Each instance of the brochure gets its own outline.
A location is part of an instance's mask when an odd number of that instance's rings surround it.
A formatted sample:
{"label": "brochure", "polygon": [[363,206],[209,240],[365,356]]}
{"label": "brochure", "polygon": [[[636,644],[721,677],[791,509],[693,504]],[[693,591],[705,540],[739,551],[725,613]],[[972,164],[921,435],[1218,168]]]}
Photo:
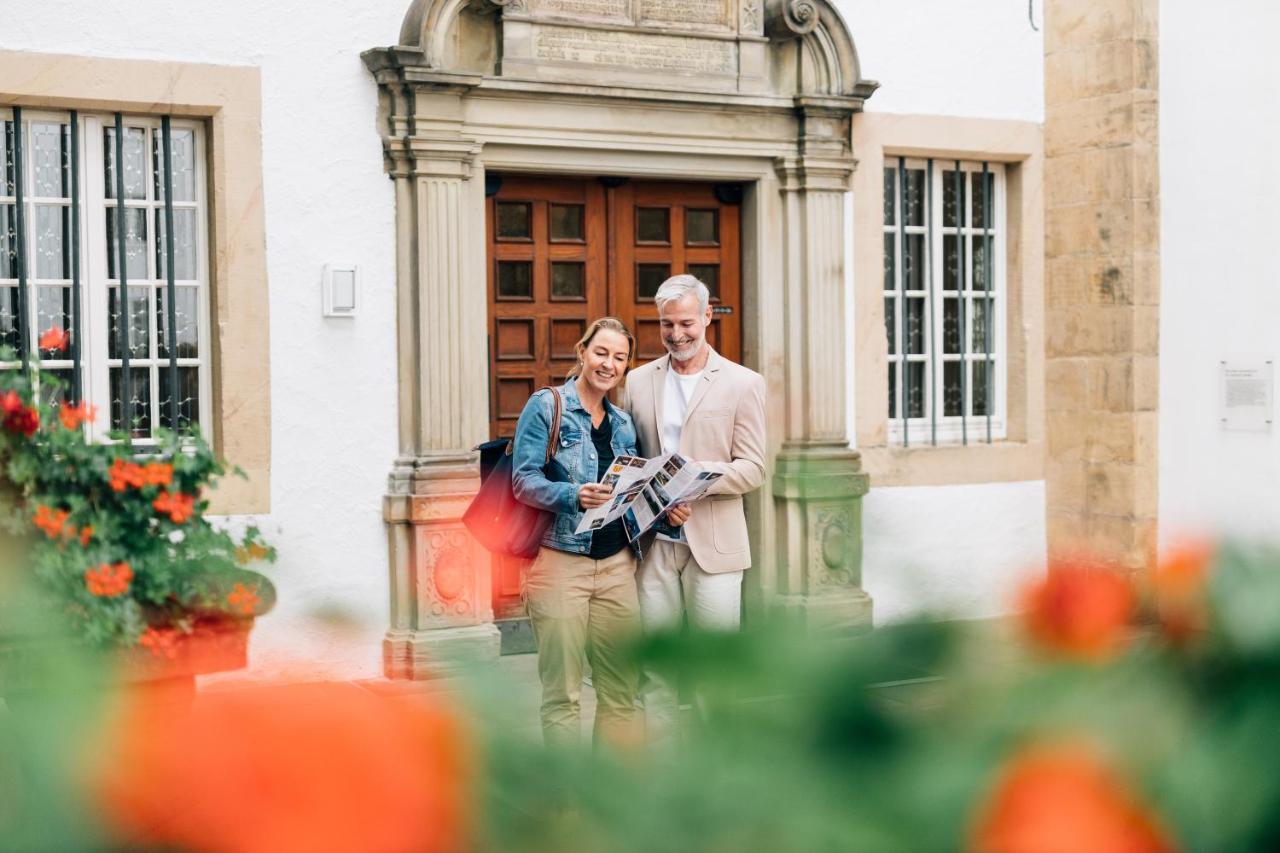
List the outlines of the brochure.
{"label": "brochure", "polygon": [[675,452],[647,460],[630,456],[617,456],[600,482],[613,488],[613,498],[608,503],[585,512],[575,534],[598,529],[621,517],[629,540],[633,540],[647,531],[674,505],[691,502],[700,498],[721,474],[707,470],[695,462],[685,459]]}

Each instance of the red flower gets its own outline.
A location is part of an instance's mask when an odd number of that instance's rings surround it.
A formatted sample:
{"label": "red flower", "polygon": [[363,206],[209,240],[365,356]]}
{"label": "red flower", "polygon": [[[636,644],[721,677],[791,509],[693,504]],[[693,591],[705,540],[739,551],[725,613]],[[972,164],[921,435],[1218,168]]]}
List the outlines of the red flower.
{"label": "red flower", "polygon": [[0,407],[3,411],[3,427],[9,432],[22,434],[29,437],[38,430],[40,421],[38,412],[33,408],[27,406],[16,392],[11,390],[0,397]]}
{"label": "red flower", "polygon": [[131,568],[126,561],[113,564],[101,563],[97,568],[87,570],[84,575],[87,588],[91,594],[101,597],[114,597],[125,593],[128,589],[133,576]]}
{"label": "red flower", "polygon": [[152,462],[146,464],[144,468],[144,481],[146,485],[168,487],[172,482],[173,468],[171,464],[159,462]]}
{"label": "red flower", "polygon": [[178,633],[176,629],[168,628],[157,628],[148,626],[138,640],[138,645],[148,649],[153,656],[174,659],[177,655],[177,649]]}
{"label": "red flower", "polygon": [[25,408],[25,404],[19,394],[15,390],[10,390],[0,396],[0,409],[5,417],[16,413]]}
{"label": "red flower", "polygon": [[145,469],[140,465],[117,458],[109,471],[109,477],[110,487],[117,492],[124,492],[130,487],[141,488],[146,485]]}
{"label": "red flower", "polygon": [[45,505],[39,505],[33,519],[33,523],[39,528],[51,539],[57,538],[64,533],[64,527],[69,516],[69,512],[62,510],[54,510]]}
{"label": "red flower", "polygon": [[969,848],[976,853],[1158,853],[1176,849],[1154,815],[1139,802],[1093,749],[1079,743],[1028,749],[1017,755],[1004,769],[991,796],[980,815]]}
{"label": "red flower", "polygon": [[189,714],[137,702],[127,706],[101,739],[102,748],[90,776],[98,803],[121,848],[218,850],[227,853],[271,853],[296,850],[316,853],[361,850],[457,853],[475,848],[467,832],[471,780],[468,745],[456,717],[437,700],[390,698],[348,684],[324,683],[249,688],[200,694]]}
{"label": "red flower", "polygon": [[60,351],[66,348],[69,342],[70,335],[60,327],[55,325],[43,332],[38,341],[39,347],[44,350],[56,351]]}
{"label": "red flower", "polygon": [[59,407],[59,415],[62,425],[69,430],[77,429],[84,423],[92,421],[96,415],[96,407],[83,401],[75,406],[65,403]]}
{"label": "red flower", "polygon": [[181,493],[171,493],[166,491],[161,493],[153,500],[153,507],[159,514],[168,514],[172,521],[177,524],[181,524],[188,520],[194,513],[194,496]]}
{"label": "red flower", "polygon": [[227,595],[227,600],[230,605],[244,615],[252,615],[259,603],[259,597],[256,591],[256,587],[250,588],[241,583],[236,583],[232,592]]}
{"label": "red flower", "polygon": [[94,530],[92,526],[86,526],[79,531],[79,539],[81,546],[87,548],[91,540],[94,533]]}
{"label": "red flower", "polygon": [[1025,627],[1028,633],[1045,648],[1070,657],[1096,660],[1105,659],[1118,651],[1129,638],[1129,626],[1135,603],[1134,591],[1128,579],[1117,572],[1080,562],[1059,562],[1051,564],[1045,577],[1024,590],[1022,600]]}

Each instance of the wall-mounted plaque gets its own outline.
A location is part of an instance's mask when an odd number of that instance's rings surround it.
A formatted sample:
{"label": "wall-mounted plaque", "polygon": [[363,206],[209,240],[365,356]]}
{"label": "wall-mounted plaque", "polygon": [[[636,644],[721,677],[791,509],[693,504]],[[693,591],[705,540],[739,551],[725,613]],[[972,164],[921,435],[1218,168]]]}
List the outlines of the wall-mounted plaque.
{"label": "wall-mounted plaque", "polygon": [[1249,431],[1267,431],[1271,429],[1273,414],[1274,384],[1273,362],[1269,360],[1256,362],[1234,361],[1221,361],[1220,366],[1220,421],[1223,429]]}

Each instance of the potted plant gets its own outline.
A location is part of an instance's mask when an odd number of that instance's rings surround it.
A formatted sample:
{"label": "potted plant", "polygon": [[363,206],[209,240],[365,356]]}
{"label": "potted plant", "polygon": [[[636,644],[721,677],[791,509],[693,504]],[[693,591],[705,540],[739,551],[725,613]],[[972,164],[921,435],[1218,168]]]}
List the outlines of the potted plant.
{"label": "potted plant", "polygon": [[[245,567],[250,563],[274,561],[275,553],[255,527],[238,534],[207,519],[207,490],[227,472],[198,431],[159,431],[155,445],[135,448],[121,435],[104,442],[88,440],[85,426],[96,415],[89,403],[69,401],[58,381],[35,366],[0,371],[0,519],[9,535],[11,572],[28,583],[57,628],[78,647],[115,653],[126,680],[157,682],[190,694],[197,674],[245,666],[249,627],[274,604],[274,588],[266,577]],[[49,640],[44,625],[38,636],[6,629],[0,620],[0,693],[30,688],[34,669],[20,665]],[[65,347],[66,334],[52,328],[40,338],[42,351]]]}

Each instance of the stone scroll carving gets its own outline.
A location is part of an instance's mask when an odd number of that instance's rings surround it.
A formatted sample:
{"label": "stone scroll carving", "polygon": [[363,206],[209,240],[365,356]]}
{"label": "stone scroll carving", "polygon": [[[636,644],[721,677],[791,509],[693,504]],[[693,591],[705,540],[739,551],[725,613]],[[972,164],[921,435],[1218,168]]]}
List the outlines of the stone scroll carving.
{"label": "stone scroll carving", "polygon": [[797,38],[810,34],[817,28],[820,18],[820,12],[817,0],[766,0],[764,26],[765,34],[775,40],[785,40]]}

